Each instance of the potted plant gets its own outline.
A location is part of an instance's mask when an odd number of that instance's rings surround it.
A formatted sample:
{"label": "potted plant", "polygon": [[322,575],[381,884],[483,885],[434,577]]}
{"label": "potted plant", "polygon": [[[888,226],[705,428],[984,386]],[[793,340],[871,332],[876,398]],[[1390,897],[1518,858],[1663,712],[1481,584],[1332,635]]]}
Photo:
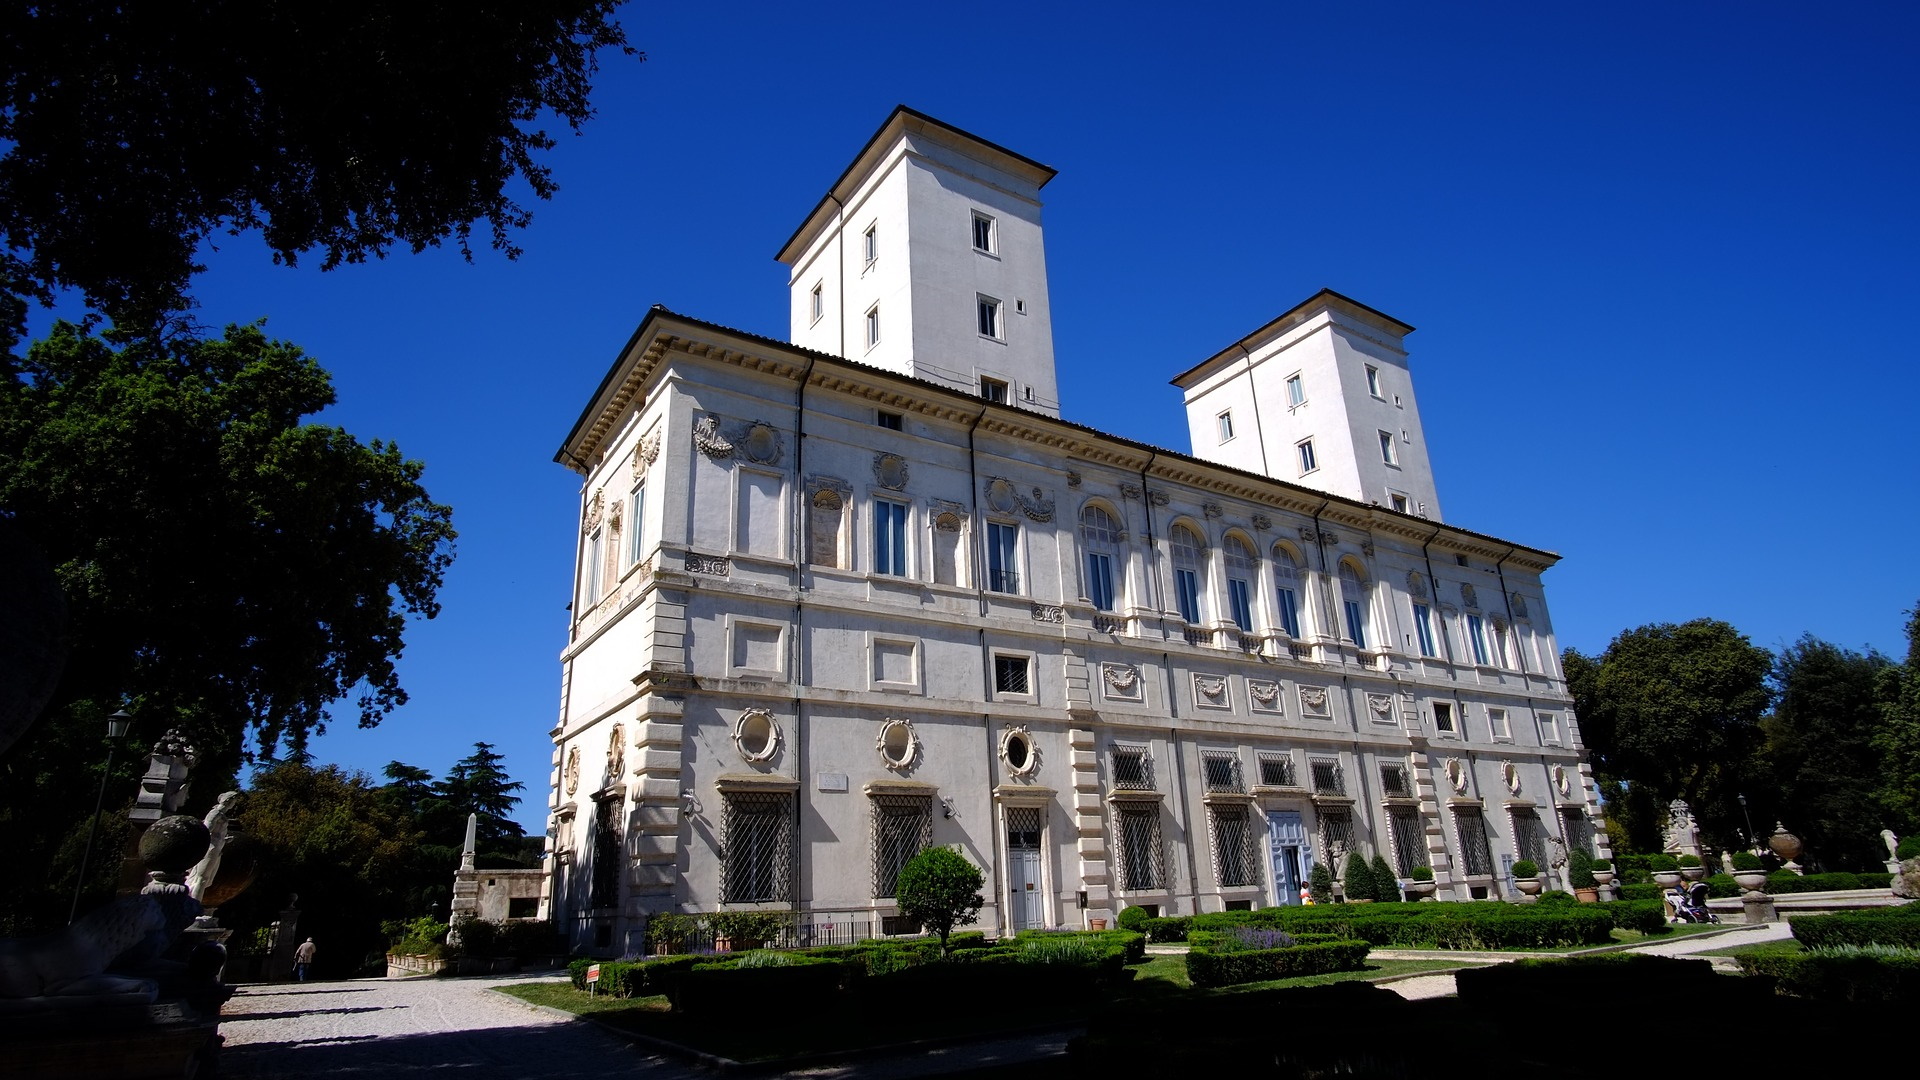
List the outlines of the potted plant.
{"label": "potted plant", "polygon": [[1731,854],[1732,875],[1736,883],[1746,892],[1764,892],[1768,875],[1763,862],[1757,855],[1748,851],[1737,851]]}
{"label": "potted plant", "polygon": [[1543,884],[1539,877],[1539,869],[1536,863],[1530,860],[1520,860],[1513,864],[1512,871],[1516,879],[1515,883],[1520,892],[1529,896],[1534,896],[1542,892]]}
{"label": "potted plant", "polygon": [[698,930],[698,920],[693,917],[672,912],[664,912],[650,916],[646,928],[646,935],[653,954],[659,956],[683,952],[687,949],[686,939]]}
{"label": "potted plant", "polygon": [[715,951],[720,952],[757,949],[770,940],[778,939],[785,927],[785,921],[780,913],[757,911],[720,912],[708,917],[708,924],[715,934]]}
{"label": "potted plant", "polygon": [[1582,849],[1575,847],[1570,851],[1568,861],[1568,874],[1573,893],[1577,900],[1584,903],[1593,903],[1598,901],[1598,884],[1591,868],[1592,859]]}
{"label": "potted plant", "polygon": [[1415,866],[1411,872],[1411,878],[1404,889],[1408,895],[1418,900],[1430,899],[1437,888],[1432,869],[1427,866]]}
{"label": "potted plant", "polygon": [[1597,885],[1602,886],[1610,885],[1616,876],[1610,859],[1599,858],[1591,861],[1590,869]]}
{"label": "potted plant", "polygon": [[1698,856],[1691,854],[1683,854],[1677,861],[1679,871],[1684,878],[1689,881],[1696,881],[1706,877],[1707,868]]}
{"label": "potted plant", "polygon": [[1655,883],[1665,888],[1676,887],[1682,879],[1678,862],[1673,856],[1662,853],[1648,856],[1646,861],[1650,875]]}

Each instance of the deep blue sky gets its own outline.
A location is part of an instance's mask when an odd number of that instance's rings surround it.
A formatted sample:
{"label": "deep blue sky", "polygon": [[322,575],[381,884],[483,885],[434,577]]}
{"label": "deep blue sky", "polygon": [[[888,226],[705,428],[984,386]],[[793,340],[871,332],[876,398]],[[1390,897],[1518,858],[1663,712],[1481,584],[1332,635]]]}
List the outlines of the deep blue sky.
{"label": "deep blue sky", "polygon": [[325,418],[426,461],[429,490],[453,506],[461,536],[440,619],[412,626],[402,672],[414,700],[373,732],[342,723],[314,745],[318,758],[374,771],[396,758],[440,772],[479,738],[496,743],[528,790],[521,820],[541,829],[572,563],[578,479],[550,459],[588,396],[649,304],[784,338],[786,277],[771,255],[896,103],[906,103],[1059,169],[1043,194],[1064,415],[1134,438],[1188,450],[1178,393],[1165,380],[1326,285],[1420,327],[1408,343],[1447,520],[1564,555],[1546,583],[1561,644],[1597,652],[1621,629],[1655,621],[1721,617],[1769,648],[1806,634],[1902,654],[1902,613],[1920,597],[1912,412],[1920,390],[1908,345],[1918,281],[1915,7],[1895,4],[1411,5],[1025,5],[967,12],[907,4],[636,6],[624,20],[647,63],[609,58],[596,86],[597,119],[549,156],[561,193],[537,209],[520,261],[436,251],[328,273],[272,267],[253,238],[225,239],[196,288],[209,325],[268,316],[270,333],[302,344],[335,373],[342,403]]}

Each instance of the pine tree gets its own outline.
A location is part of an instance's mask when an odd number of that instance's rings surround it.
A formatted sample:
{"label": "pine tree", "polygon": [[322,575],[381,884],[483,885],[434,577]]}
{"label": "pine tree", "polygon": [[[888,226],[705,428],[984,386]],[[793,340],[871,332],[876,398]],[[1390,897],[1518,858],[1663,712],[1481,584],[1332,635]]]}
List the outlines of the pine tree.
{"label": "pine tree", "polygon": [[494,752],[492,744],[476,742],[473,754],[456,762],[439,786],[439,792],[463,828],[468,813],[476,816],[476,853],[490,861],[519,865],[525,862],[521,841],[525,834],[523,828],[509,816],[521,799],[513,793],[524,790],[525,784],[510,780],[503,767],[504,757]]}
{"label": "pine tree", "polygon": [[1364,856],[1357,851],[1348,854],[1342,879],[1345,901],[1368,900],[1374,899],[1374,880],[1370,869]]}

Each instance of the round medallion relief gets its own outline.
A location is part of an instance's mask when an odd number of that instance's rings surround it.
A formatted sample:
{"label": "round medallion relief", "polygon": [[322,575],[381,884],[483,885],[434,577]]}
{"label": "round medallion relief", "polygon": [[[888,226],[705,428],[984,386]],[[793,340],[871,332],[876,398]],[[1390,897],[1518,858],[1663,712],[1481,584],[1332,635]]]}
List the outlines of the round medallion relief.
{"label": "round medallion relief", "polygon": [[743,759],[756,764],[771,760],[778,751],[782,736],[781,730],[770,711],[761,707],[744,711],[734,725],[732,738]]}
{"label": "round medallion relief", "polygon": [[1006,730],[1000,739],[999,754],[1011,774],[1020,777],[1031,777],[1038,769],[1040,756],[1038,747],[1029,729],[1023,726],[1016,726]]}
{"label": "round medallion relief", "polygon": [[893,718],[884,722],[876,744],[884,765],[891,770],[904,772],[912,768],[916,762],[919,750],[919,745],[911,721]]}
{"label": "round medallion relief", "polygon": [[570,796],[576,793],[579,785],[580,759],[580,752],[577,745],[569,749],[564,769],[565,785],[565,792]]}
{"label": "round medallion relief", "polygon": [[752,461],[764,464],[773,462],[780,456],[780,434],[770,425],[763,422],[752,424],[744,439],[742,449],[744,454]]}

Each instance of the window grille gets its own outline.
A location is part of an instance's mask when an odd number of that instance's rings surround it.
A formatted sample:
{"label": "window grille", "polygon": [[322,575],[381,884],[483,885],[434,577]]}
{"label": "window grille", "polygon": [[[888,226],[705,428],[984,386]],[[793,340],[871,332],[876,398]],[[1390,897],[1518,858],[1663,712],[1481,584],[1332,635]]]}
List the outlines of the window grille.
{"label": "window grille", "polygon": [[1025,657],[996,656],[994,661],[996,690],[1001,693],[1026,694],[1030,693],[1029,662]]}
{"label": "window grille", "polygon": [[1380,769],[1382,788],[1385,795],[1392,797],[1407,797],[1412,794],[1408,782],[1406,766],[1395,764],[1383,764]]}
{"label": "window grille", "polygon": [[1483,814],[1478,809],[1460,809],[1455,812],[1464,874],[1468,876],[1483,876],[1492,874],[1492,861]]}
{"label": "window grille", "polygon": [[1041,810],[1037,807],[1007,807],[1006,814],[1009,849],[1035,850],[1041,846],[1041,831],[1042,827]]}
{"label": "window grille", "polygon": [[932,844],[931,797],[914,795],[872,796],[872,828],[873,834],[872,895],[878,899],[896,896],[898,875],[909,859]]}
{"label": "window grille", "polygon": [[1291,756],[1262,754],[1259,758],[1259,764],[1261,783],[1268,786],[1287,787],[1295,786],[1294,765]]}
{"label": "window grille", "polygon": [[1160,809],[1156,802],[1138,805],[1116,805],[1114,811],[1120,842],[1116,849],[1118,878],[1124,888],[1130,890],[1151,890],[1160,888],[1164,879],[1161,848]]}
{"label": "window grille", "polygon": [[1223,888],[1259,885],[1259,872],[1248,814],[1244,807],[1218,807],[1211,810],[1210,819],[1213,828],[1217,878]]}
{"label": "window grille", "polygon": [[1515,849],[1518,859],[1533,861],[1544,872],[1550,864],[1544,828],[1536,812],[1530,809],[1514,809],[1512,813]]}
{"label": "window grille", "polygon": [[1582,809],[1574,808],[1566,808],[1561,811],[1565,837],[1570,850],[1582,850],[1591,856],[1595,851],[1593,825]]}
{"label": "window grille", "polygon": [[786,793],[723,793],[720,856],[721,875],[720,894],[722,903],[736,903],[787,900],[791,898],[794,833],[793,795]]}
{"label": "window grille", "polygon": [[1415,867],[1430,865],[1427,856],[1423,825],[1418,814],[1410,810],[1394,810],[1389,816],[1392,843],[1395,850],[1398,872],[1403,877],[1409,877]]}
{"label": "window grille", "polygon": [[1144,749],[1116,749],[1112,753],[1111,763],[1113,784],[1114,788],[1124,790],[1153,790],[1153,783],[1148,761]]}
{"label": "window grille", "polygon": [[1315,792],[1322,794],[1344,794],[1344,780],[1339,762],[1334,760],[1316,759],[1311,762],[1311,772]]}
{"label": "window grille", "polygon": [[600,800],[596,808],[593,848],[594,856],[590,893],[590,907],[601,908],[618,906],[623,863],[623,799],[617,796]]}
{"label": "window grille", "polygon": [[1240,792],[1244,790],[1237,755],[1224,753],[1207,753],[1202,756],[1206,790],[1210,792]]}
{"label": "window grille", "polygon": [[1353,829],[1351,815],[1345,811],[1324,811],[1320,816],[1323,850],[1326,854],[1329,867],[1337,869],[1339,862],[1351,850]]}

